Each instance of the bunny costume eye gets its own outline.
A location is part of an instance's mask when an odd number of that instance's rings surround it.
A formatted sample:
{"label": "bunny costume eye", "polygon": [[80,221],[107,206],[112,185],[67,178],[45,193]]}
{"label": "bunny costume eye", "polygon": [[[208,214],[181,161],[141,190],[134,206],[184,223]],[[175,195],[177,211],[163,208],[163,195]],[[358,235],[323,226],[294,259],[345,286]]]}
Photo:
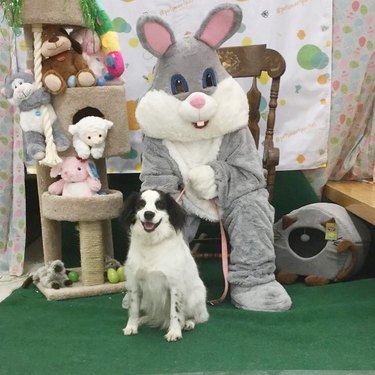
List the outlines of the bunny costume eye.
{"label": "bunny costume eye", "polygon": [[202,79],[202,87],[205,88],[215,86],[217,85],[216,76],[214,71],[212,68],[208,68],[204,71]]}
{"label": "bunny costume eye", "polygon": [[184,93],[189,91],[189,88],[186,79],[180,74],[176,74],[171,77],[171,88],[173,95],[178,95],[176,94]]}

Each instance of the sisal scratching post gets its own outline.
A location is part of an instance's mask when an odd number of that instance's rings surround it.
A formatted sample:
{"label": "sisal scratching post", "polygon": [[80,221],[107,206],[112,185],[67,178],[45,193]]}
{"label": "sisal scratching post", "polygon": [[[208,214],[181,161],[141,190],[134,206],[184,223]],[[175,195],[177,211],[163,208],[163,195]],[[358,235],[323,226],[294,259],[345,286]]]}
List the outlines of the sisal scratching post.
{"label": "sisal scratching post", "polygon": [[85,221],[81,221],[79,224],[80,248],[81,259],[82,281],[85,286],[104,284],[104,248],[102,226],[100,221],[91,222]]}

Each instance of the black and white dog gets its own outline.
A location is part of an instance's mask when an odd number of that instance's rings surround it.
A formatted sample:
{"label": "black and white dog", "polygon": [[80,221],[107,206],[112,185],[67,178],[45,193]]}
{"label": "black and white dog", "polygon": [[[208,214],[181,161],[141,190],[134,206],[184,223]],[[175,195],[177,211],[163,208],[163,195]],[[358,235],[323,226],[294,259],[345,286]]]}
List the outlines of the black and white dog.
{"label": "black and white dog", "polygon": [[188,247],[183,238],[181,230],[185,222],[185,212],[170,195],[154,190],[148,190],[141,193],[134,193],[126,200],[122,219],[130,234],[130,246],[125,264],[126,286],[128,291],[129,315],[127,324],[123,331],[125,335],[133,335],[138,333],[138,326],[145,324],[169,330],[165,336],[167,341],[175,341],[182,338],[182,330],[192,330],[196,323],[201,323],[207,321],[209,316],[206,305],[206,289],[199,275],[197,267]]}

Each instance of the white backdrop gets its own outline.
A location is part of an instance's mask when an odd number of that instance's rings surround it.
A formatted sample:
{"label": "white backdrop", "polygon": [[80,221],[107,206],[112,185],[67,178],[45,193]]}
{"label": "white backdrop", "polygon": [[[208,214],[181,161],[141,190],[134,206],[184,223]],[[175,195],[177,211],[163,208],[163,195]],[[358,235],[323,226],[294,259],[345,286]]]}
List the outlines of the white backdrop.
{"label": "white backdrop", "polygon": [[[224,46],[256,44],[266,43],[269,48],[277,49],[284,57],[287,65],[287,71],[282,78],[280,91],[275,133],[275,145],[281,149],[280,170],[309,169],[325,166],[327,158],[327,141],[328,137],[331,85],[332,0],[264,0],[260,1],[250,0],[231,0],[242,8],[244,16],[240,30]],[[113,20],[114,26],[119,33],[123,55],[126,65],[124,76],[126,81],[128,105],[130,110],[130,121],[133,149],[127,159],[113,158],[109,164],[111,171],[126,171],[139,170],[140,166],[141,136],[133,115],[136,101],[148,88],[155,59],[141,47],[138,41],[135,30],[136,21],[141,14],[145,12],[159,15],[171,25],[177,37],[182,37],[185,33],[194,33],[210,9],[223,2],[218,0],[102,0],[103,5]],[[261,76],[259,88],[268,84],[268,76]],[[263,97],[260,109],[264,112],[268,110],[268,104]],[[240,84],[247,90],[249,83],[241,79]]]}
{"label": "white backdrop", "polygon": [[[325,166],[327,159],[327,144],[329,129],[331,86],[332,5],[332,0],[229,0],[228,2],[237,4],[243,9],[243,21],[240,29],[224,46],[263,44],[280,52],[286,60],[287,69],[282,78],[278,104],[275,132],[275,145],[280,148],[281,159],[278,170],[314,169]],[[142,136],[134,116],[137,99],[145,93],[150,85],[155,58],[143,49],[138,40],[135,29],[136,22],[139,16],[145,12],[161,16],[172,26],[177,38],[189,33],[194,33],[207,13],[214,7],[224,1],[218,0],[100,0],[108,13],[119,36],[121,48],[126,68],[123,78],[126,83],[126,91],[132,146],[131,152],[124,156],[110,159],[108,165],[108,172],[140,172],[140,154],[142,150]],[[267,75],[262,75],[257,86],[261,89],[268,87],[269,79]],[[261,100],[262,120],[268,110],[266,95]],[[18,38],[20,61],[24,60],[22,53],[24,42]],[[251,84],[246,80],[241,78],[240,82],[246,92]],[[265,126],[264,120],[261,126]]]}

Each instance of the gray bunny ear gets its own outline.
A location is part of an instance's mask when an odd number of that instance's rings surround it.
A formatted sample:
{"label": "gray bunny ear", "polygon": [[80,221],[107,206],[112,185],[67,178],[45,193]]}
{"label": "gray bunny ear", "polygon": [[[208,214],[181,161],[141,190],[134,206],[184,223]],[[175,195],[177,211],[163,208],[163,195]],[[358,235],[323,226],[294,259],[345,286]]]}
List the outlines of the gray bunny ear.
{"label": "gray bunny ear", "polygon": [[216,49],[236,32],[237,32],[241,25],[242,19],[242,11],[239,6],[231,4],[222,4],[211,11],[207,16],[196,33],[195,38],[205,43],[214,49]]}
{"label": "gray bunny ear", "polygon": [[137,22],[137,34],[140,41],[143,47],[153,55],[158,58],[162,57],[171,45],[175,43],[175,38],[174,34],[169,25],[160,18],[156,16],[144,15],[139,18]]}

